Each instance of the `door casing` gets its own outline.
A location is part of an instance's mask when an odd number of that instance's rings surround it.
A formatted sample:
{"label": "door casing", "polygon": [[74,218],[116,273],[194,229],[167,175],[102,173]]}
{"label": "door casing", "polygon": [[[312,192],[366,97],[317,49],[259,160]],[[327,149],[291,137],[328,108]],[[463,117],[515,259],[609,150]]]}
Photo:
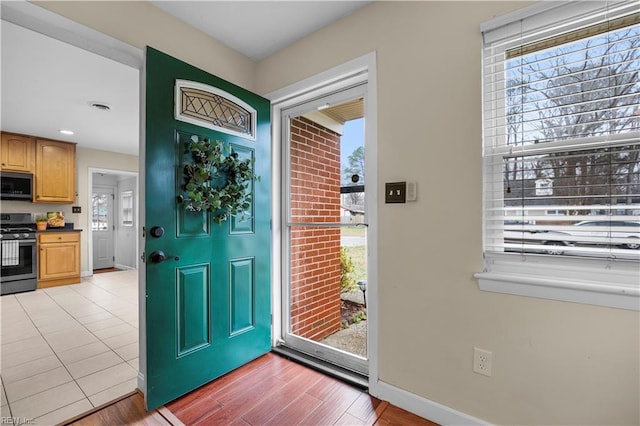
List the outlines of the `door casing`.
{"label": "door casing", "polygon": [[[134,172],[122,170],[88,167],[87,174],[87,205],[84,207],[87,215],[90,213],[92,193],[93,193],[93,173],[100,173],[128,177],[135,177],[136,181],[134,195],[135,195],[134,204],[134,211],[138,212],[134,221],[134,231],[138,237],[142,234],[139,233],[139,218],[140,180],[145,176],[139,176],[139,172]],[[82,276],[91,276],[93,269],[93,250],[92,237],[93,231],[89,225],[87,231],[88,265],[88,271],[82,271]],[[140,242],[140,238],[136,238],[135,241],[136,242],[135,253],[139,253]],[[138,270],[140,270],[140,261],[138,263]],[[113,250],[117,250],[117,243]],[[139,257],[137,254],[136,257],[139,261]]]}
{"label": "door casing", "polygon": [[[282,206],[282,282],[282,339],[287,345],[305,353],[313,354],[318,358],[366,376],[368,372],[368,360],[352,354],[346,354],[342,351],[313,342],[287,331],[291,328],[290,319],[291,293],[290,260],[290,235],[292,227],[302,224],[291,224],[289,216],[291,210],[290,203],[292,198],[289,183],[289,175],[291,170],[290,155],[291,136],[288,130],[291,124],[291,119],[316,110],[320,106],[325,104],[336,105],[355,99],[364,98],[365,109],[368,101],[367,82],[362,81],[315,99],[282,110],[281,118],[282,138],[282,169],[281,167],[283,201]],[[343,225],[324,223],[320,226],[339,227]],[[365,208],[365,224],[369,218]],[[309,223],[301,226],[308,227]]]}
{"label": "door casing", "polygon": [[[283,265],[283,253],[285,230],[283,226],[286,211],[283,207],[283,199],[286,195],[286,181],[280,172],[283,168],[283,140],[286,130],[282,128],[283,111],[330,93],[362,83],[367,82],[367,101],[365,105],[365,156],[367,160],[367,173],[365,177],[367,221],[369,225],[367,234],[368,244],[367,262],[368,266],[367,300],[368,322],[367,350],[369,365],[369,393],[375,396],[380,394],[378,383],[378,351],[377,246],[378,237],[377,224],[378,187],[377,182],[377,86],[376,53],[372,52],[276,91],[263,95],[272,102],[273,143],[272,166],[273,173],[272,188],[272,217],[282,219],[273,221],[273,238],[272,283],[282,282],[284,274]],[[282,343],[283,327],[283,287],[274,284],[272,297],[273,313],[273,347]]]}

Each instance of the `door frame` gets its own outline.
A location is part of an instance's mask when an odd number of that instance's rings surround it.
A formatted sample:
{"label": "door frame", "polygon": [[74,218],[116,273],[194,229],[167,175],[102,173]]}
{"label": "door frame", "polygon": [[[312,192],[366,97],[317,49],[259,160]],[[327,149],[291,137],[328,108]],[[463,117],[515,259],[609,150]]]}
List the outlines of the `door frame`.
{"label": "door frame", "polygon": [[[312,224],[293,224],[289,216],[291,212],[291,188],[290,183],[292,167],[291,162],[291,134],[289,130],[292,117],[300,117],[307,113],[315,111],[323,104],[337,105],[360,98],[364,99],[365,109],[368,102],[368,84],[366,80],[359,82],[350,82],[346,87],[317,98],[282,109],[281,127],[283,131],[282,140],[282,169],[280,173],[282,177],[282,270],[282,332],[281,336],[286,346],[304,353],[310,354],[331,364],[339,366],[355,372],[359,375],[368,376],[369,371],[369,353],[363,361],[357,354],[345,355],[343,350],[335,348],[330,345],[325,346],[287,331],[291,326],[291,266],[292,244],[290,239],[293,228],[302,229],[314,229]],[[321,224],[334,229],[340,229],[347,224],[330,222]],[[365,195],[365,218],[364,222],[368,224],[369,215],[367,210],[369,206]],[[368,172],[368,161],[365,155],[366,168]],[[366,322],[367,334],[370,323]],[[371,272],[367,261],[367,272]],[[366,151],[366,140],[362,140],[364,144]],[[368,238],[365,239],[368,247]]]}
{"label": "door frame", "polygon": [[[135,177],[136,181],[135,188],[134,207],[134,211],[138,213],[135,218],[134,231],[138,236],[139,222],[139,203],[140,197],[139,172],[134,172],[121,170],[100,168],[92,167],[88,167],[87,186],[87,206],[84,207],[89,220],[87,227],[88,265],[87,266],[88,270],[82,276],[89,276],[93,275],[93,232],[90,221],[91,203],[93,191],[93,173],[101,173],[109,175],[113,175],[131,177]],[[136,237],[136,245],[135,252],[139,254],[140,239]],[[114,216],[117,217],[116,209],[117,201],[114,199]],[[114,254],[117,249],[114,233]],[[114,198],[118,194],[117,188],[114,189]],[[138,271],[140,268],[140,262],[138,262]]]}
{"label": "door frame", "polygon": [[[273,173],[272,187],[273,247],[272,283],[281,283],[287,272],[283,270],[286,253],[285,230],[283,224],[286,219],[286,213],[283,196],[288,193],[286,180],[283,176],[283,154],[286,150],[284,143],[286,129],[282,128],[283,110],[307,102],[324,95],[341,90],[363,82],[367,82],[367,102],[365,102],[365,156],[367,160],[367,172],[365,176],[367,222],[369,226],[367,232],[367,262],[368,266],[367,283],[367,328],[367,353],[369,364],[369,392],[375,396],[378,392],[378,300],[377,265],[378,251],[377,212],[378,196],[377,171],[377,88],[376,52],[372,52],[265,95],[272,103],[272,167]],[[283,332],[283,285],[272,285],[272,303],[273,309],[272,334],[274,347],[280,343]]]}

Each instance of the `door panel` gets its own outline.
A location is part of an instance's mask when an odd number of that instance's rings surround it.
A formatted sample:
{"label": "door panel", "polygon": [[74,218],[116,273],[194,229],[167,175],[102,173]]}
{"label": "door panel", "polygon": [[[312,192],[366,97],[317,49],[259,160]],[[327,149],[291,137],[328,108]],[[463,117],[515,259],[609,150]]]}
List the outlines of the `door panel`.
{"label": "door panel", "polygon": [[[231,228],[230,230],[231,234],[251,233],[254,232],[254,228],[255,224],[253,219],[254,215],[254,205],[252,202],[248,210],[248,214],[244,217],[240,216],[235,216],[231,218]],[[233,145],[234,152],[237,152],[240,160],[253,159],[255,162],[255,153],[253,149],[236,145]],[[254,192],[254,187],[250,189]]]}
{"label": "door panel", "polygon": [[[155,238],[147,233],[145,244],[146,266],[147,408],[151,409],[192,390],[269,351],[271,347],[270,237],[270,106],[267,100],[151,48],[146,49],[146,160],[145,227],[161,226],[165,231],[163,237]],[[214,223],[209,213],[186,211],[176,198],[183,190],[183,166],[192,159],[186,147],[193,135],[230,144],[240,158],[254,157],[254,173],[261,178],[248,188],[253,194],[251,207],[244,217],[233,217],[219,224]],[[217,90],[217,96],[228,94],[256,109],[255,140],[223,131],[218,131],[175,118],[174,90],[177,80],[195,82],[203,87],[212,86]],[[151,252],[163,251],[168,259],[159,263],[151,263]]]}
{"label": "door panel", "polygon": [[254,308],[255,304],[254,291],[254,262],[252,258],[230,261],[231,275],[230,273],[231,319],[231,335],[246,331],[254,327]]}
{"label": "door panel", "polygon": [[210,280],[209,265],[197,265],[177,269],[177,286],[176,290],[177,310],[178,356],[182,356],[211,343],[210,317],[211,297],[209,284]]}

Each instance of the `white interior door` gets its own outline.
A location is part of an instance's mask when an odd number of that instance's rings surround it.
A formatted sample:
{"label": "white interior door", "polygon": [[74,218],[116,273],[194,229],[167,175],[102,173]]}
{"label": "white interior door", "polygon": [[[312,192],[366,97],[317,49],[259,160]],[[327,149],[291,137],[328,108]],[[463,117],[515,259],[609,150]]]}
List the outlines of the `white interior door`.
{"label": "white interior door", "polygon": [[91,223],[93,239],[93,269],[99,269],[110,268],[114,266],[114,188],[94,186],[92,197],[92,219]]}

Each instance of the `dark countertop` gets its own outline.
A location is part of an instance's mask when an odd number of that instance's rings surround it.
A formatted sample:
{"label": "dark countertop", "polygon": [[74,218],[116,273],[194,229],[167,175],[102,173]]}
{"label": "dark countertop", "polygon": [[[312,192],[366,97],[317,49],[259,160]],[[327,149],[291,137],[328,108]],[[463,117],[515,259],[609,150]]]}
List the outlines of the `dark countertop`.
{"label": "dark countertop", "polygon": [[48,228],[45,230],[37,231],[38,233],[55,232],[80,232],[83,230],[81,229],[74,228],[74,223],[72,222],[67,222],[64,227],[52,227]]}

